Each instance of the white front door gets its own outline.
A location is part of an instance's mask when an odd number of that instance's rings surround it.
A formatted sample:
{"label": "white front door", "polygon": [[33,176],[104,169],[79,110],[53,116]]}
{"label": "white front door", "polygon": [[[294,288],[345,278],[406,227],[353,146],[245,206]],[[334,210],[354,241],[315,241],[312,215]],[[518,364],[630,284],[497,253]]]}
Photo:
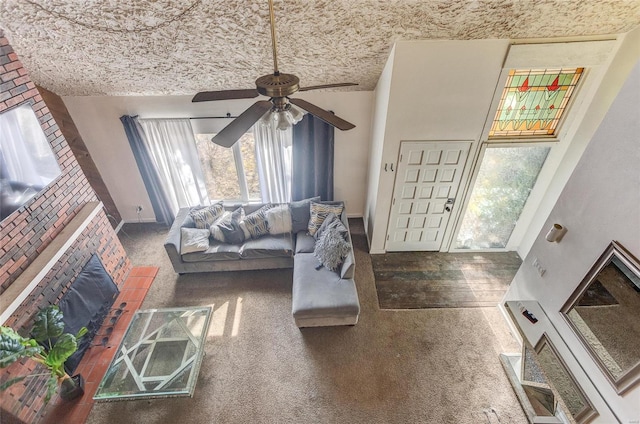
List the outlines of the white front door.
{"label": "white front door", "polygon": [[397,170],[386,244],[386,251],[439,251],[456,197],[460,183],[463,170],[471,143],[467,142],[402,142]]}

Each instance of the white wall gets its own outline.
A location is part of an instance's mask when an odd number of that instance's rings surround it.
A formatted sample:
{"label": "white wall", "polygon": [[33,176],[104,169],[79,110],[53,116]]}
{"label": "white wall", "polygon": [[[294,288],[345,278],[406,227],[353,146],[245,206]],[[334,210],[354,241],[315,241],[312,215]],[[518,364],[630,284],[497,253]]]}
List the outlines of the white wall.
{"label": "white wall", "polygon": [[[63,97],[64,101],[104,180],[124,221],[137,222],[136,206],[143,206],[140,221],[155,222],[153,210],[119,118],[123,114],[138,115],[143,118],[218,116],[225,116],[228,112],[235,116],[241,113],[255,101],[255,99],[198,103],[191,103],[191,96],[101,96],[97,97]],[[352,92],[306,92],[295,95],[326,109],[332,110],[339,116],[355,124],[356,128],[346,132],[335,130],[334,199],[344,200],[350,216],[362,216],[364,211],[366,177],[367,173],[373,92],[356,91]]]}
{"label": "white wall", "polygon": [[378,81],[376,87],[374,94],[375,98],[372,107],[373,116],[371,126],[371,141],[368,176],[367,183],[367,194],[364,217],[364,224],[367,236],[372,234],[375,223],[375,214],[378,191],[379,179],[383,169],[382,162],[382,154],[384,143],[389,100],[391,91],[391,85],[395,52],[395,46],[394,46]]}
{"label": "white wall", "polygon": [[398,42],[381,77],[377,91],[389,89],[386,105],[376,99],[375,122],[372,137],[366,217],[369,221],[366,226],[371,253],[384,253],[395,178],[395,172],[384,171],[384,164],[397,162],[400,143],[404,141],[471,141],[472,145],[443,244],[444,250],[454,234],[454,225],[464,210],[466,197],[471,189],[470,175],[479,153],[480,142],[487,140],[488,129],[509,69],[587,66],[580,89],[555,142],[513,234],[508,247],[526,255],[577,162],[624,79],[620,77],[614,57],[623,42],[624,36],[595,42],[584,40],[559,42],[535,40],[513,44],[511,40],[433,41]]}
{"label": "white wall", "polygon": [[[640,385],[619,397],[558,312],[588,271],[612,240],[617,240],[637,257],[640,257],[640,113],[640,53],[637,48],[640,43],[640,29],[627,35],[616,58],[612,72],[623,79],[632,71],[589,143],[531,248],[515,278],[505,299],[510,300],[528,299],[538,301],[573,354],[575,360],[566,362],[570,368],[580,366],[589,376],[594,385],[623,423],[636,422],[640,419]],[[549,243],[543,238],[552,223],[560,223],[569,230],[560,243]],[[547,271],[542,278],[531,265],[536,257]]]}

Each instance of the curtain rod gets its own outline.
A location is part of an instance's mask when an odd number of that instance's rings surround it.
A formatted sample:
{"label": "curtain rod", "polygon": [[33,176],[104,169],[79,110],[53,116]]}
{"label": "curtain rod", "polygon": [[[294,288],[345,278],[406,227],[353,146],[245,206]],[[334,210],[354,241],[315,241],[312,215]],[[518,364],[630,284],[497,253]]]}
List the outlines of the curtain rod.
{"label": "curtain rod", "polygon": [[229,113],[227,113],[226,116],[216,116],[198,117],[192,117],[187,119],[228,119],[226,118],[234,119],[238,117],[239,116],[233,116]]}
{"label": "curtain rod", "polygon": [[[229,113],[228,112],[226,116],[215,116],[193,117],[188,117],[190,118],[182,117],[170,117],[148,118],[141,118],[139,119],[156,120],[162,120],[183,119],[195,120],[200,119],[234,119],[238,117],[239,116],[233,116]],[[139,118],[139,115],[134,116]]]}

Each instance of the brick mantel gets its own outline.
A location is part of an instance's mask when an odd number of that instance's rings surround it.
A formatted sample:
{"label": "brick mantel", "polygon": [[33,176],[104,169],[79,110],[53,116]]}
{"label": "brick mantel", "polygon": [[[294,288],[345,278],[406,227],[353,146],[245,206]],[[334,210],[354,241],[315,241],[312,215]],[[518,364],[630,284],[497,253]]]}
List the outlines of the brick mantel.
{"label": "brick mantel", "polygon": [[[90,203],[100,204],[100,200],[91,186],[64,136],[33,81],[0,29],[0,113],[15,106],[27,104],[32,107],[60,166],[61,175],[46,188],[0,223],[0,295],[8,290],[54,241],[70,222]],[[122,285],[131,269],[131,264],[108,218],[104,208],[100,206],[88,220],[80,232],[58,257],[43,277],[28,295],[22,295],[19,299],[24,299],[7,319],[5,325],[11,326],[25,336],[30,330],[34,316],[40,308],[57,303],[92,255],[96,253],[118,287]],[[0,422],[12,422],[35,423],[41,421],[47,409],[43,402],[46,378],[30,378],[12,386],[0,395]],[[0,382],[34,371],[33,360],[19,361],[4,369],[0,369]]]}

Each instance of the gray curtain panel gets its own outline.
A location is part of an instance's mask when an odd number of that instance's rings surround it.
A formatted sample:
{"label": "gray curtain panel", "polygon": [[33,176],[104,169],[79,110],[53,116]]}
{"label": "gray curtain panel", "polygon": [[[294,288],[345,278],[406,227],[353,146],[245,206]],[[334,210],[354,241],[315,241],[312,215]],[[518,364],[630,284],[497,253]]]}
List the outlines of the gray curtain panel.
{"label": "gray curtain panel", "polygon": [[137,164],[141,174],[152,205],[157,222],[164,223],[168,226],[172,225],[174,219],[168,198],[162,187],[160,179],[151,159],[148,151],[143,141],[144,133],[136,117],[125,115],[119,117],[122,123]]}
{"label": "gray curtain panel", "polygon": [[322,200],[333,200],[334,183],[333,179],[334,157],[334,127],[326,123],[310,114],[305,114],[304,119],[293,127],[292,160],[292,200],[300,200],[320,195]]}

